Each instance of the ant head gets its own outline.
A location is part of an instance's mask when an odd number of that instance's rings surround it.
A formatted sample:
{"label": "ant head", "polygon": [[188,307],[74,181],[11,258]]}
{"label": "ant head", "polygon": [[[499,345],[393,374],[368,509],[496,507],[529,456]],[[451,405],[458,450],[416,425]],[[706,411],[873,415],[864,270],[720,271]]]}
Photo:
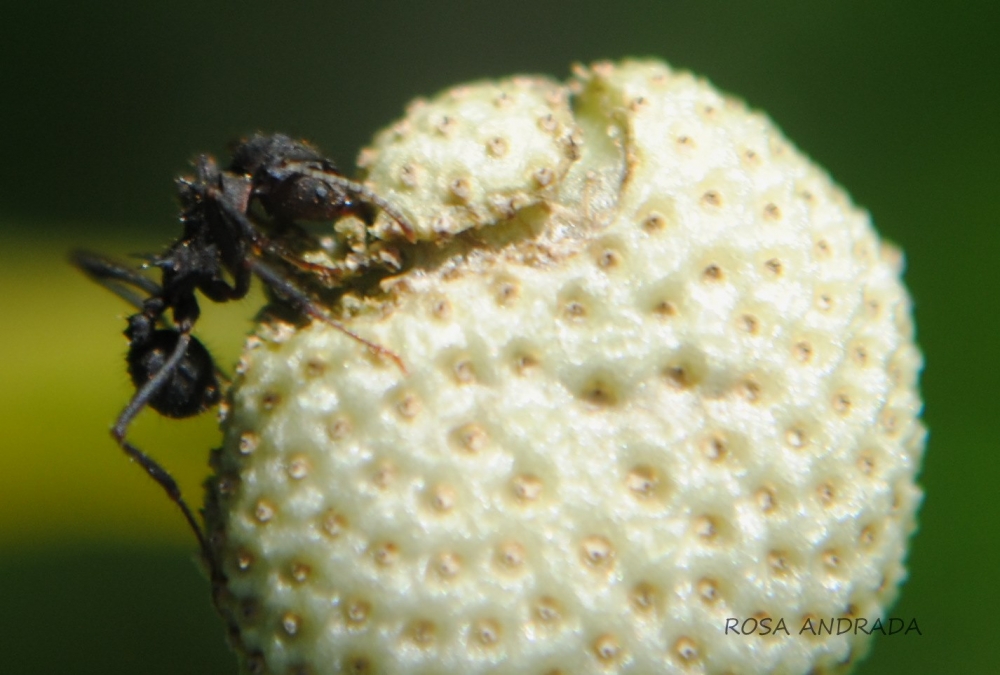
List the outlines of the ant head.
{"label": "ant head", "polygon": [[[171,418],[182,418],[196,415],[216,405],[221,397],[221,390],[216,375],[214,361],[206,348],[192,336],[181,361],[149,400],[149,405],[158,412]],[[133,341],[127,356],[128,369],[134,385],[139,389],[161,370],[178,345],[180,334],[177,330],[157,329],[143,341]]]}
{"label": "ant head", "polygon": [[346,213],[360,212],[363,203],[356,200],[353,195],[338,184],[330,181],[328,177],[309,176],[300,176],[295,180],[285,182],[274,188],[272,192],[260,195],[262,202],[269,213],[280,220],[291,222],[298,220],[312,222],[335,220]]}
{"label": "ant head", "polygon": [[230,171],[247,175],[256,175],[259,171],[276,167],[286,162],[323,162],[324,159],[315,148],[303,142],[294,140],[289,136],[282,134],[263,135],[257,134],[241,141],[232,148],[232,159],[229,167]]}

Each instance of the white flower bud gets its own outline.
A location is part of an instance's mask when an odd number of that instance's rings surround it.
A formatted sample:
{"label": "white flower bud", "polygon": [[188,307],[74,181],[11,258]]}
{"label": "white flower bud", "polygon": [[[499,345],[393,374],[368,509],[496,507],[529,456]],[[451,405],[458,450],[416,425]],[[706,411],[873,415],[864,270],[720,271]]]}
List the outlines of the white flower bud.
{"label": "white flower bud", "polygon": [[[910,302],[900,280],[900,254],[877,238],[867,215],[782,137],[769,120],[690,75],[647,60],[580,68],[569,85],[531,77],[466,85],[416,104],[364,154],[369,186],[407,216],[418,232],[403,270],[369,298],[356,289],[350,329],[401,357],[407,373],[332,327],[316,323],[293,334],[265,330],[245,355],[216,469],[234,488],[210,493],[209,518],[228,583],[220,608],[238,631],[243,668],[253,673],[766,673],[845,672],[867,650],[865,633],[798,635],[805,619],[883,616],[905,574],[902,564],[921,493],[915,482],[924,443]],[[725,635],[731,617],[785,620],[790,635]],[[379,218],[379,236],[398,239],[390,219]]]}

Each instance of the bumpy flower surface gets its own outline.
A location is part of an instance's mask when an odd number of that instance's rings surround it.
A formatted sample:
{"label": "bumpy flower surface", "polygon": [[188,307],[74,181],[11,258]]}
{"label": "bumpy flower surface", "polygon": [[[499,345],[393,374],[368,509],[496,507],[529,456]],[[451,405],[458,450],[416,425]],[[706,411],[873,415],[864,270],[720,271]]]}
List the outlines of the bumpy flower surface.
{"label": "bumpy flower surface", "polygon": [[[831,673],[848,671],[868,647],[865,633],[798,634],[806,621],[883,617],[905,574],[902,564],[921,493],[915,482],[924,443],[910,302],[899,278],[900,255],[877,238],[868,218],[764,118],[694,77],[652,61],[581,67],[567,86],[530,77],[463,86],[417,104],[361,156],[371,186],[416,224],[419,242],[398,244],[404,268],[374,291],[348,293],[341,317],[353,331],[399,355],[407,371],[330,326],[263,326],[245,353],[208,497],[215,549],[229,582],[218,603],[234,629],[244,669],[254,673]],[[785,620],[787,634],[725,635],[729,618]],[[392,240],[392,222],[381,219],[375,231]]]}

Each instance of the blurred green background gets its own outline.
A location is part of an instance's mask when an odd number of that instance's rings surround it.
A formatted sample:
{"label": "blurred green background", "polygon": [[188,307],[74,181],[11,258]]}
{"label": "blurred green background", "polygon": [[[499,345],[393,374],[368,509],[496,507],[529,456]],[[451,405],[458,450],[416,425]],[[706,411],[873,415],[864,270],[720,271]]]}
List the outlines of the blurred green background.
{"label": "blurred green background", "polygon": [[[530,71],[566,77],[571,62],[651,54],[697,72],[769,113],[792,140],[823,166],[872,214],[879,230],[906,250],[926,369],[923,380],[930,440],[922,481],[927,493],[910,556],[910,576],[893,616],[917,617],[924,636],[880,638],[859,673],[983,673],[1000,671],[994,616],[1000,601],[1000,478],[997,381],[1000,362],[1000,130],[1000,5],[994,2],[803,1],[727,2],[721,0],[417,2],[65,2],[4,3],[0,26],[0,389],[0,671],[7,673],[233,673],[235,664],[209,605],[207,584],[193,563],[194,542],[172,505],[112,444],[106,430],[131,391],[123,365],[125,304],[70,270],[63,260],[71,245],[122,254],[157,250],[178,233],[172,181],[198,150],[223,154],[229,141],[254,130],[280,130],[311,139],[346,168],[374,131],[397,117],[408,100],[465,80]],[[198,503],[209,448],[220,441],[213,416],[177,423],[152,414],[142,416],[132,436],[180,477],[191,500]],[[233,363],[259,298],[207,309],[199,333],[222,363]]]}

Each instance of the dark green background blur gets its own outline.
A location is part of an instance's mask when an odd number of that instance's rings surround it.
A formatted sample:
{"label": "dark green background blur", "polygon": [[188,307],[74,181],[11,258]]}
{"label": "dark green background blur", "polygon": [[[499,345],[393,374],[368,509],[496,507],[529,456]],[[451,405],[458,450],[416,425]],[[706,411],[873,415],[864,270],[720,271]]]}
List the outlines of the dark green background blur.
{"label": "dark green background blur", "polygon": [[[192,561],[193,541],[169,501],[113,447],[106,430],[131,391],[123,368],[125,304],[84,280],[64,263],[65,250],[75,245],[119,253],[154,251],[178,233],[171,180],[197,151],[224,152],[228,141],[253,130],[281,130],[311,139],[346,168],[374,132],[398,116],[407,100],[465,80],[524,72],[567,76],[570,62],[650,54],[697,72],[769,113],[791,140],[827,169],[873,216],[879,231],[905,249],[926,368],[923,380],[930,440],[922,481],[927,493],[910,556],[910,576],[893,616],[917,617],[924,636],[880,638],[859,673],[1000,673],[1000,561],[1000,407],[997,402],[1000,335],[1000,4],[995,2],[735,1],[419,2],[139,2],[8,2],[0,13],[0,583],[0,673],[234,673],[235,664],[209,606],[207,586]],[[179,475],[192,501],[199,502],[207,451],[219,438],[212,417],[177,423],[148,414],[136,425],[134,438]],[[199,332],[222,363],[232,363],[259,298],[207,310]]]}

